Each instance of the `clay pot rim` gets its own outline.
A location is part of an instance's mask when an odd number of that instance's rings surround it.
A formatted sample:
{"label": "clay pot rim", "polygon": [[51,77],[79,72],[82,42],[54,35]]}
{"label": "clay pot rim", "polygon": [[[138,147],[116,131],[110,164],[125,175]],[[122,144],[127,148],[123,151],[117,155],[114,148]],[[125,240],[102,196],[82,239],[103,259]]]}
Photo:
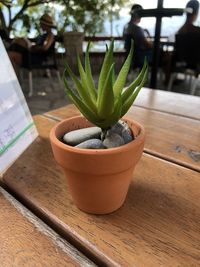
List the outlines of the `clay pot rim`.
{"label": "clay pot rim", "polygon": [[56,129],[61,125],[67,121],[68,121],[80,118],[87,120],[86,118],[81,115],[77,115],[79,116],[74,116],[63,120],[56,124],[51,130],[49,135],[52,142],[57,146],[64,150],[79,154],[88,154],[92,155],[101,154],[99,155],[110,153],[108,154],[113,154],[129,150],[133,147],[138,143],[142,142],[144,138],[145,134],[145,130],[143,126],[137,122],[126,116],[121,119],[131,123],[132,123],[141,129],[137,137],[132,141],[131,142],[121,146],[113,148],[105,149],[89,149],[79,148],[65,144],[58,139],[55,133]]}

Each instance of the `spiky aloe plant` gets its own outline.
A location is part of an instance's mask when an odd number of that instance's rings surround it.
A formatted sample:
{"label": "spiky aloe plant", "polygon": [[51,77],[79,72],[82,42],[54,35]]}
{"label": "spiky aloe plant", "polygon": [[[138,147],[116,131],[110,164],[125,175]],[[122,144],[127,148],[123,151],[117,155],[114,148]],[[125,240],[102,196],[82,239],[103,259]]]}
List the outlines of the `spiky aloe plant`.
{"label": "spiky aloe plant", "polygon": [[[80,76],[80,80],[76,77],[67,63],[63,79],[64,79],[65,89],[67,95],[85,117],[91,122],[102,129],[104,132],[118,122],[119,119],[125,115],[133,103],[146,80],[148,71],[148,66],[145,59],[142,69],[136,79],[123,91],[131,63],[133,54],[133,43],[131,44],[131,48],[128,56],[119,73],[117,78],[115,78],[113,56],[114,41],[112,40],[109,48],[106,53],[100,73],[98,84],[98,88],[96,89],[92,76],[89,55],[89,50],[90,44],[88,44],[85,56],[85,71],[78,56],[78,65]],[[68,85],[66,77],[66,72],[67,72],[75,84],[77,90],[75,94]]]}

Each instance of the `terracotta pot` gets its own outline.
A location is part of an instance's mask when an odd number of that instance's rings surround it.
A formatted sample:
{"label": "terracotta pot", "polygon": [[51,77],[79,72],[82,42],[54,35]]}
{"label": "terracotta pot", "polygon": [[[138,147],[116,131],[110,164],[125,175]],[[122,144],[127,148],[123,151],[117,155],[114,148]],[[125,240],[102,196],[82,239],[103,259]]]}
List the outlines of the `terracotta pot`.
{"label": "terracotta pot", "polygon": [[106,214],[114,211],[121,207],[126,197],[129,185],[132,178],[133,171],[142,154],[144,145],[144,140],[145,136],[143,127],[137,123],[128,119],[124,119],[132,130],[136,139],[125,145],[116,148],[95,150],[91,149],[82,149],[70,146],[65,144],[61,141],[64,134],[70,131],[77,129],[89,127],[93,125],[80,115],[63,121],[57,124],[50,132],[50,139],[53,152],[55,158],[58,163],[64,170],[72,197],[77,207],[86,212],[96,214]]}

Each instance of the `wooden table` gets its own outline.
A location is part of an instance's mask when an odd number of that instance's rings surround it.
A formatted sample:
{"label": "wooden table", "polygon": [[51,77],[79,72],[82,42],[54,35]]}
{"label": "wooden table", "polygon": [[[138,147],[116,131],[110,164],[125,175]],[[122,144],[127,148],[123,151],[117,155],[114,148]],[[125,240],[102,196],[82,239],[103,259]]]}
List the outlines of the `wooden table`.
{"label": "wooden table", "polygon": [[75,266],[81,266],[83,263],[89,266],[93,266],[90,261],[85,258],[80,252],[60,237],[39,219],[35,216],[2,188],[0,188],[0,204],[1,208],[0,217],[0,231],[1,235],[0,252],[0,266],[5,267],[12,267],[10,266],[21,267],[36,266],[47,267],[64,266],[62,267]]}
{"label": "wooden table", "polygon": [[[141,267],[162,266],[185,267],[200,266],[200,134],[200,98],[166,92],[143,89],[140,97],[135,106],[130,111],[128,115],[143,124],[146,128],[147,136],[143,156],[135,171],[125,204],[117,211],[109,215],[101,216],[89,215],[82,212],[75,207],[69,194],[65,178],[60,168],[56,163],[53,157],[48,137],[50,129],[59,121],[64,118],[79,114],[76,108],[72,105],[34,117],[40,135],[37,139],[7,172],[3,178],[3,187],[8,190],[36,215],[92,262],[100,266],[137,266]],[[154,101],[150,101],[146,96],[150,94]],[[142,98],[146,101],[144,106]]]}

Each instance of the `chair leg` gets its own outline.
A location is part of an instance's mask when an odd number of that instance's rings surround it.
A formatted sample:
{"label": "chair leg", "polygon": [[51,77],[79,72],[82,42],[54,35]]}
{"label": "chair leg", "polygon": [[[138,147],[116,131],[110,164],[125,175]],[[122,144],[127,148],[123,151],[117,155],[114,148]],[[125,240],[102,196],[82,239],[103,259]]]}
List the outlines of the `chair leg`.
{"label": "chair leg", "polygon": [[59,70],[56,70],[56,75],[59,82],[60,87],[62,87],[62,82]]}
{"label": "chair leg", "polygon": [[170,77],[169,83],[167,89],[169,91],[171,91],[172,87],[174,81],[177,76],[177,73],[172,73]]}
{"label": "chair leg", "polygon": [[29,71],[29,92],[28,96],[31,97],[33,94],[33,84],[32,75],[32,71]]}
{"label": "chair leg", "polygon": [[[193,77],[191,73],[189,76],[189,86],[191,92],[192,83]],[[196,79],[195,78],[195,80],[196,80]]]}
{"label": "chair leg", "polygon": [[160,82],[162,84],[164,80],[164,73],[162,69],[163,68],[159,68],[158,73],[158,79]]}
{"label": "chair leg", "polygon": [[50,69],[46,69],[46,75],[48,78],[52,78],[51,71]]}
{"label": "chair leg", "polygon": [[24,79],[24,71],[25,70],[21,69],[19,71],[19,79],[20,83],[22,83]]}
{"label": "chair leg", "polygon": [[197,85],[199,80],[198,81],[198,76],[197,79],[196,77],[191,85],[190,90],[190,94],[193,95],[195,94]]}

